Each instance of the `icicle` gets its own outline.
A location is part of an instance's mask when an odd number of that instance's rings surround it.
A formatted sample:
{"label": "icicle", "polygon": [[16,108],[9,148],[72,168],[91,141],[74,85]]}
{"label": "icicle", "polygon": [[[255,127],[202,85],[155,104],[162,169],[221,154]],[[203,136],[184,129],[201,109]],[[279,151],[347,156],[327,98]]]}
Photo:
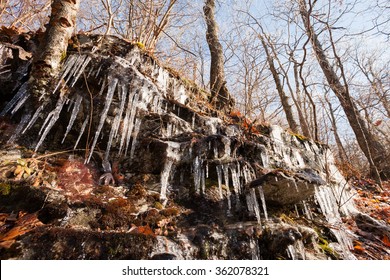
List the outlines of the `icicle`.
{"label": "icicle", "polygon": [[343,226],[339,211],[339,207],[337,201],[331,188],[326,186],[315,186],[315,196],[320,206],[322,212],[326,218],[328,222],[332,225],[331,231],[335,236],[342,248],[346,258],[351,259],[356,259],[350,251],[353,247],[352,241],[347,235]]}
{"label": "icicle", "polygon": [[311,146],[310,145],[308,141],[305,141],[303,142],[306,150],[310,152],[312,152]]}
{"label": "icicle", "polygon": [[297,240],[298,250],[299,254],[300,253],[302,260],[306,260],[305,252],[305,248],[302,240]]}
{"label": "icicle", "polygon": [[258,243],[252,235],[250,238],[249,244],[252,254],[252,260],[260,260],[261,258],[260,251],[260,247],[259,249]]}
{"label": "icicle", "polygon": [[70,131],[78,114],[83,97],[79,95],[77,95],[76,100],[74,103],[73,109],[71,115],[67,128],[62,141],[63,144],[66,137]]}
{"label": "icicle", "polygon": [[89,118],[89,116],[87,116],[87,117],[84,121],[80,130],[80,132],[77,140],[74,146],[74,149],[76,149],[79,142],[83,134],[88,122]]}
{"label": "icicle", "polygon": [[59,87],[63,82],[63,81],[80,57],[81,56],[74,55],[70,55],[65,63],[63,67],[63,72],[60,78],[58,83],[53,92],[53,94],[56,92]]}
{"label": "icicle", "polygon": [[206,178],[209,178],[209,168],[208,161],[206,161],[206,167],[205,165],[206,173]]}
{"label": "icicle", "polygon": [[195,127],[196,114],[194,111],[192,119],[192,125],[191,126],[193,130]]}
{"label": "icicle", "polygon": [[11,112],[12,115],[14,115],[24,104],[30,96],[30,94],[27,94],[23,96],[19,101]]}
{"label": "icicle", "polygon": [[131,112],[128,124],[128,128],[126,138],[126,142],[125,153],[126,155],[129,147],[129,146],[133,128],[134,128],[134,121],[137,110],[137,106],[139,98],[139,94],[134,95],[134,99],[132,105]]}
{"label": "icicle", "polygon": [[201,193],[204,194],[206,189],[205,182],[205,169],[201,168]]}
{"label": "icicle", "polygon": [[225,184],[227,193],[228,209],[229,212],[231,209],[231,194],[229,184],[229,169],[227,165],[222,165],[222,169],[224,177]]}
{"label": "icicle", "polygon": [[304,168],[305,166],[304,160],[303,159],[299,151],[297,150],[294,151],[295,158],[297,162],[298,167],[300,168]]}
{"label": "icicle", "polygon": [[254,171],[249,169],[252,167],[249,166],[248,168],[248,165],[244,165],[243,169],[242,170],[243,175],[244,179],[244,184],[248,184],[250,182],[255,178],[254,173]]}
{"label": "icicle", "polygon": [[164,91],[166,90],[168,84],[169,78],[169,73],[165,71],[162,67],[159,67],[158,70],[157,75],[157,79],[156,81],[160,88]]}
{"label": "icicle", "polygon": [[20,133],[25,126],[29,121],[31,117],[31,114],[27,113],[22,116],[22,118],[13,134],[7,142],[7,144],[12,144],[18,137],[22,133]]}
{"label": "icicle", "polygon": [[161,174],[161,184],[160,201],[164,202],[164,204],[167,200],[167,189],[169,181],[170,173],[172,168],[173,162],[171,159],[167,158],[166,162],[165,162],[163,170]]}
{"label": "icicle", "polygon": [[293,178],[293,182],[296,192],[299,192],[299,189],[297,184],[295,180]]}
{"label": "icicle", "polygon": [[282,133],[284,133],[284,129],[279,126],[275,125],[271,125],[270,128],[271,128],[270,135],[273,140],[279,143],[284,143],[282,136]]}
{"label": "icicle", "polygon": [[295,260],[296,260],[296,253],[295,249],[293,245],[288,245],[286,251],[287,249],[287,253],[290,258],[290,259]]}
{"label": "icicle", "polygon": [[215,142],[213,148],[214,155],[214,159],[218,159],[219,157],[218,148]]}
{"label": "icicle", "polygon": [[87,158],[86,162],[87,164],[90,160],[94,151],[94,149],[96,145],[100,134],[107,116],[108,111],[111,104],[112,100],[118,81],[116,78],[112,79],[108,77],[109,81],[106,98],[104,107],[101,113],[101,117],[96,131],[93,143],[90,149],[90,153],[88,158]]}
{"label": "icicle", "polygon": [[72,84],[71,85],[72,88],[76,83],[78,80],[80,76],[84,71],[87,66],[91,60],[91,57],[87,56],[86,57],[80,68],[75,76]]}
{"label": "icicle", "polygon": [[224,178],[225,185],[226,187],[229,191],[230,194],[229,181],[229,170],[227,165],[222,165],[222,167]]}
{"label": "icicle", "polygon": [[134,101],[135,91],[132,91],[129,97],[124,119],[123,121],[123,125],[121,137],[119,151],[119,153],[120,155],[124,146],[127,135],[127,133],[129,126],[130,117],[132,110],[136,110],[136,108],[134,108]]}
{"label": "icicle", "polygon": [[95,69],[93,68],[95,67],[90,67],[90,69],[88,73],[87,74],[87,78],[89,78]]}
{"label": "icicle", "polygon": [[172,135],[172,123],[169,123],[168,121],[165,135],[167,137],[171,137]]}
{"label": "icicle", "polygon": [[136,144],[138,135],[140,130],[142,120],[138,118],[137,117],[134,128],[132,144],[130,152],[130,158],[131,160],[134,156]]}
{"label": "icicle", "polygon": [[222,182],[222,167],[219,165],[216,166],[216,167],[218,182],[218,187],[221,201],[223,199]]}
{"label": "icicle", "polygon": [[304,213],[307,219],[308,218],[310,220],[314,219],[313,218],[312,213],[308,206],[307,205],[306,201],[304,199],[302,202],[304,209]]}
{"label": "icicle", "polygon": [[194,182],[195,190],[197,194],[200,194],[202,177],[202,158],[201,160],[199,156],[196,156],[193,162],[193,166]]}
{"label": "icicle", "polygon": [[60,81],[54,92],[55,93],[58,87],[62,82],[62,79],[65,79],[63,78],[67,77],[65,81],[65,86],[67,83],[68,85],[70,80],[82,65],[84,60],[85,60],[85,56],[83,55],[77,55],[77,58],[74,63],[70,65],[69,71],[67,71],[67,75],[63,75],[64,77],[60,80]]}
{"label": "icicle", "polygon": [[118,91],[121,91],[120,98],[121,104],[120,102],[119,110],[116,115],[112,124],[111,127],[109,138],[106,149],[105,156],[105,160],[108,161],[109,159],[109,155],[113,140],[117,134],[119,129],[126,100],[127,91],[124,85],[118,85]]}
{"label": "icicle", "polygon": [[25,128],[21,133],[24,134],[30,127],[34,125],[39,116],[39,115],[44,108],[47,104],[48,103],[43,103],[35,112],[33,116],[32,116],[30,121]]}
{"label": "icicle", "polygon": [[98,83],[100,86],[101,82],[102,81],[103,81],[101,87],[101,89],[98,94],[100,96],[102,95],[106,87],[106,79],[100,79],[99,83]]}
{"label": "icicle", "polygon": [[255,214],[258,224],[262,225],[261,224],[260,211],[254,188],[251,188],[247,194],[246,196],[247,206],[250,213]]}
{"label": "icicle", "polygon": [[[127,86],[125,84],[121,84],[121,100],[120,109],[118,114],[120,117],[120,121],[122,118],[122,117],[124,110],[125,104],[127,100],[128,90]],[[118,134],[119,130],[120,123],[119,121],[118,127],[114,136],[114,138],[116,138]]]}
{"label": "icicle", "polygon": [[161,173],[161,187],[160,200],[163,202],[164,206],[167,201],[167,195],[166,195],[169,182],[169,179],[172,168],[174,162],[176,162],[180,161],[182,154],[181,156],[180,149],[180,143],[174,142],[166,142],[168,145],[166,152],[167,152],[167,156],[165,162],[163,170]]}
{"label": "icicle", "polygon": [[241,187],[240,183],[239,174],[236,169],[234,164],[233,163],[231,167],[230,165],[230,169],[232,176],[232,182],[233,186],[236,196],[237,198],[241,192]]}
{"label": "icicle", "polygon": [[96,79],[99,75],[101,71],[103,64],[101,64],[98,69],[96,73],[95,77]]}
{"label": "icicle", "polygon": [[262,186],[258,186],[257,189],[259,193],[262,205],[262,206],[264,213],[265,219],[268,220],[268,215],[267,211],[265,198],[263,188]]}
{"label": "icicle", "polygon": [[224,145],[224,153],[223,157],[230,157],[231,153],[231,142],[230,138],[226,137],[222,137],[222,141]]}
{"label": "icicle", "polygon": [[262,151],[260,155],[261,155],[261,157],[263,165],[264,168],[268,168],[269,166],[269,160],[268,155],[266,151]]}
{"label": "icicle", "polygon": [[156,96],[155,94],[153,98],[152,109],[151,107],[152,111],[152,112],[159,113],[160,113],[161,106],[160,105],[161,99],[159,95],[157,93]]}
{"label": "icicle", "polygon": [[62,97],[61,96],[57,102],[56,106],[48,115],[42,127],[43,130],[44,126],[45,128],[38,143],[35,148],[35,153],[41,145],[45,139],[47,135],[50,131],[51,129],[58,119],[62,110],[63,106],[65,102],[65,98]]}
{"label": "icicle", "polygon": [[297,204],[294,205],[296,213],[296,214],[298,218],[300,217],[298,209]]}
{"label": "icicle", "polygon": [[28,84],[26,81],[20,88],[13,98],[11,99],[0,114],[0,116],[5,116],[20,100],[24,100],[25,98],[29,96],[29,94],[27,90]]}

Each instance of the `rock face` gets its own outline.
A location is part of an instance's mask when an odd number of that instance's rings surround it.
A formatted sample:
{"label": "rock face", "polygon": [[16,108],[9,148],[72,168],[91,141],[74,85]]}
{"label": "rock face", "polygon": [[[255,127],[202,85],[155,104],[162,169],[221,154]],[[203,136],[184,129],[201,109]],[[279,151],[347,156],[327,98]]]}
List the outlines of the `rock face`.
{"label": "rock face", "polygon": [[[65,60],[58,86],[53,90],[52,101],[31,110],[28,87],[19,75],[13,99],[4,106],[2,116],[12,116],[19,123],[7,143],[20,143],[38,152],[45,150],[73,150],[79,153],[69,158],[66,153],[49,160],[56,178],[39,181],[33,186],[31,177],[42,168],[39,161],[34,170],[32,166],[33,157],[24,165],[34,171],[20,182],[10,176],[3,180],[3,188],[11,181],[18,186],[0,196],[4,203],[0,212],[22,211],[41,224],[35,226],[12,242],[3,236],[1,254],[5,258],[50,259],[259,259],[325,259],[329,258],[354,259],[352,241],[354,237],[343,222],[357,213],[352,200],[353,192],[336,167],[331,152],[326,146],[287,132],[277,126],[253,126],[237,113],[221,114],[208,104],[208,93],[159,65],[157,61],[138,47],[113,37],[79,35]],[[14,196],[20,197],[19,187],[40,198],[40,207],[14,206]],[[96,164],[103,166],[103,171],[113,173],[116,186],[97,186]],[[12,171],[14,175],[20,159],[15,159]]]}

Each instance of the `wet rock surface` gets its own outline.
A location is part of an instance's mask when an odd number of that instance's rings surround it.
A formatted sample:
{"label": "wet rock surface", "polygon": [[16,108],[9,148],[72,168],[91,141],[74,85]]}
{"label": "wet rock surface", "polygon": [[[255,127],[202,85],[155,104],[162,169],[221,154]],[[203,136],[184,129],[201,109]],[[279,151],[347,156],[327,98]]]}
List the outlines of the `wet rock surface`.
{"label": "wet rock surface", "polygon": [[[13,76],[19,85],[6,95],[12,99],[2,105],[0,167],[0,258],[33,259],[355,259],[357,243],[365,232],[387,239],[388,223],[367,218],[356,209],[352,197],[357,193],[336,168],[332,154],[326,146],[287,132],[277,126],[248,125],[249,121],[236,113],[222,114],[210,106],[208,93],[163,67],[152,57],[133,45],[114,37],[105,37],[100,49],[92,52],[92,47],[99,37],[80,35],[76,45],[70,47],[57,88],[53,89],[52,101],[43,103],[32,110],[28,88],[23,82],[22,74]],[[98,185],[102,174],[110,174],[107,185]],[[379,249],[381,256],[390,256],[384,240],[384,246]]]}

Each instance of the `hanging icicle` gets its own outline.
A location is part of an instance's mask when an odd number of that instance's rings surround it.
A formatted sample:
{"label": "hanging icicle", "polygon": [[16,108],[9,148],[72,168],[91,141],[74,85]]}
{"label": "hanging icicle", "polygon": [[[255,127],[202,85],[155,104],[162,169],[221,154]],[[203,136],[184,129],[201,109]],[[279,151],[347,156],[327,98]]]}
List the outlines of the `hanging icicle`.
{"label": "hanging icicle", "polygon": [[116,115],[112,124],[111,127],[109,138],[106,149],[105,156],[105,160],[108,161],[109,159],[110,151],[114,137],[117,135],[122,118],[123,110],[124,112],[124,107],[126,100],[127,91],[125,85],[120,84],[118,87],[120,102],[119,110]]}
{"label": "hanging icicle", "polygon": [[112,100],[118,81],[118,79],[116,78],[107,77],[108,81],[108,86],[106,98],[105,102],[104,107],[101,113],[101,117],[99,122],[98,127],[96,130],[93,143],[90,149],[90,153],[85,163],[89,163],[93,153],[102,129],[107,116],[108,111],[111,104]]}
{"label": "hanging icicle", "polygon": [[20,88],[13,98],[10,100],[0,114],[0,117],[2,117],[6,115],[9,111],[13,109],[18,102],[23,101],[23,103],[25,102],[29,95],[28,90],[28,84],[26,81]]}
{"label": "hanging icicle", "polygon": [[78,113],[79,112],[81,103],[83,98],[81,95],[77,95],[74,102],[73,110],[72,110],[70,119],[65,133],[63,139],[61,143],[64,143],[64,141],[66,137],[70,131],[73,126],[75,120],[76,120]]}
{"label": "hanging icicle", "polygon": [[134,157],[135,149],[137,141],[138,134],[140,130],[142,121],[140,120],[142,119],[137,118],[135,123],[133,137],[130,153],[130,159],[132,159]]}
{"label": "hanging icicle", "polygon": [[193,168],[195,192],[198,194],[202,193],[201,192],[202,174],[202,165],[203,163],[202,158],[201,160],[199,156],[196,156],[193,162]]}
{"label": "hanging icicle", "polygon": [[35,152],[37,151],[42,144],[48,134],[58,119],[66,100],[64,97],[60,96],[60,97],[57,102],[56,106],[48,115],[45,121],[39,134],[43,133],[42,134],[41,137],[38,142],[38,143],[35,148]]}

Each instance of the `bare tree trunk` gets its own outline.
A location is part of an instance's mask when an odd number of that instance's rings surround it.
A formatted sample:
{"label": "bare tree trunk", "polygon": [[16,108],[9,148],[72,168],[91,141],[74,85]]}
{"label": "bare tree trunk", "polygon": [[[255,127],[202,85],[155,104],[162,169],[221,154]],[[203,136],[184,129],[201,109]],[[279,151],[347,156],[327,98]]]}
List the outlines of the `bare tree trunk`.
{"label": "bare tree trunk", "polygon": [[298,68],[298,64],[293,57],[293,55],[291,52],[291,59],[292,57],[294,76],[295,84],[295,88],[296,98],[293,97],[293,100],[297,108],[298,116],[303,135],[306,137],[310,138],[312,137],[309,128],[306,118],[304,116],[302,108],[302,103],[300,95],[299,76]]}
{"label": "bare tree trunk", "polygon": [[[303,75],[303,66],[306,60],[307,54],[306,45],[309,43],[310,39],[309,37],[308,39],[304,44],[302,50],[303,48],[303,55],[302,62],[294,65],[299,66],[299,77],[301,81],[302,87],[305,94],[305,95],[309,100],[310,106],[311,104],[312,114],[309,116],[312,116],[311,120],[312,124],[312,134],[314,138],[314,140],[319,141],[319,137],[317,115],[317,109],[314,101],[311,95],[308,91],[308,87],[306,83],[305,78]],[[309,118],[305,118],[308,120],[309,122]]]}
{"label": "bare tree trunk", "polygon": [[68,46],[68,42],[71,37],[75,27],[77,12],[79,8],[80,0],[53,0],[51,8],[51,14],[49,23],[45,35],[43,43],[41,43],[39,51],[33,64],[30,80],[30,85],[35,98],[40,99],[45,99],[52,84],[53,79],[58,75],[61,62],[66,55],[66,51]]}
{"label": "bare tree trunk", "polygon": [[[349,93],[348,87],[344,78],[344,86],[342,83],[336,72],[335,72],[325,54],[325,52],[310,22],[310,13],[312,8],[311,6],[309,12],[306,7],[306,0],[299,0],[299,7],[301,16],[305,26],[306,32],[310,40],[320,66],[332,90],[338,98],[350,124],[356,136],[356,138],[360,147],[370,163],[371,170],[374,172],[374,176],[380,181],[379,172],[385,178],[390,178],[390,167],[386,155],[386,151],[383,145],[376,139],[374,135],[370,133],[364,120],[359,113]],[[343,72],[341,61],[338,60],[339,69]]]}
{"label": "bare tree trunk", "polygon": [[272,57],[268,49],[268,47],[263,36],[260,33],[259,36],[267,57],[267,61],[271,71],[275,85],[279,95],[283,109],[285,113],[289,127],[293,133],[298,133],[298,130],[299,132],[298,126],[294,118],[292,110],[292,106],[290,105],[288,101],[288,97],[285,92],[284,93],[283,87],[278,74]]}
{"label": "bare tree trunk", "polygon": [[204,8],[203,7],[207,28],[206,37],[207,41],[210,51],[211,56],[210,79],[211,102],[216,104],[217,108],[226,111],[230,111],[234,105],[234,101],[229,92],[227,88],[226,83],[224,69],[224,60],[223,49],[218,37],[218,26],[214,15],[215,13],[215,0],[206,0]]}
{"label": "bare tree trunk", "polygon": [[348,158],[346,154],[345,150],[340,137],[338,133],[338,131],[336,119],[334,115],[334,111],[331,103],[325,96],[325,99],[328,105],[329,109],[329,115],[331,122],[333,132],[338,151],[338,154],[341,161],[346,162]]}

